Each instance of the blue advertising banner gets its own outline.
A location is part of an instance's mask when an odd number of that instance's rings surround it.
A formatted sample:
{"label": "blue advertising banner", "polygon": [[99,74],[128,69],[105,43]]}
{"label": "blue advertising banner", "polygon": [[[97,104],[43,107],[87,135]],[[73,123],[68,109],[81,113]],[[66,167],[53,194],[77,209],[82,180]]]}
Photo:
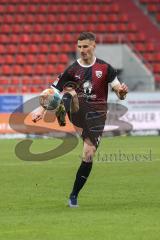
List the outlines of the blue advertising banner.
{"label": "blue advertising banner", "polygon": [[16,112],[23,112],[23,106],[22,108],[23,100],[23,96],[17,95],[1,95],[0,98],[0,113],[11,113],[16,110]]}

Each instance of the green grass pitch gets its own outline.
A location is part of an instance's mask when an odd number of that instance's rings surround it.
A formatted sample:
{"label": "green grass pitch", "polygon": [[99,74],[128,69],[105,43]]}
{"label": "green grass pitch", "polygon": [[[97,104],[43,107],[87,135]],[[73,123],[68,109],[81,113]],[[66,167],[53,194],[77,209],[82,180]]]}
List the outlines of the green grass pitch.
{"label": "green grass pitch", "polygon": [[[93,169],[87,183],[79,196],[79,203],[80,207],[76,209],[70,209],[67,205],[69,195],[77,169],[80,163],[80,158],[82,146],[82,141],[80,141],[78,146],[71,152],[63,156],[53,160],[40,162],[24,161],[17,158],[14,151],[16,144],[21,140],[0,140],[1,151],[0,156],[0,239],[5,240],[69,240],[73,239],[78,240],[158,240],[160,239],[160,137],[155,137],[147,136],[145,137],[123,137],[103,138],[95,158]],[[53,139],[35,139],[31,151],[35,153],[49,151],[59,144],[61,140]],[[119,153],[128,155],[128,159],[120,159]]]}

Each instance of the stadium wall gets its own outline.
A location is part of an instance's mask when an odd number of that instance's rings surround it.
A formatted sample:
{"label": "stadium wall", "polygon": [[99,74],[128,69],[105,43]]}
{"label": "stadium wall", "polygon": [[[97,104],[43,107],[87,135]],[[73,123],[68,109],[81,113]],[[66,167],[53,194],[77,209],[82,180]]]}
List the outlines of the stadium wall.
{"label": "stadium wall", "polygon": [[[39,121],[36,125],[31,120],[31,112],[35,110],[38,106],[38,95],[26,94],[28,95],[0,95],[0,132],[1,138],[6,137],[10,137],[16,134],[16,136],[24,137],[36,134],[37,135],[46,134],[57,133],[61,134],[70,133],[76,133],[80,129],[75,129],[68,119],[66,127],[59,127],[58,123],[55,118],[54,114],[51,111],[48,115],[43,121]],[[114,93],[109,93],[109,110],[111,114],[119,120],[123,121],[130,124],[132,128],[130,132],[135,133],[141,132],[141,133],[145,134],[149,132],[153,134],[159,134],[160,130],[160,95],[158,92],[152,93],[137,92],[137,93],[132,92],[128,94],[127,100],[122,101],[118,100]],[[109,131],[113,131],[119,127],[119,121],[115,127],[115,123],[108,117],[106,123],[105,132]],[[118,112],[119,106],[121,106],[123,110],[119,117]],[[127,130],[123,128],[123,132],[128,131],[128,128]]]}

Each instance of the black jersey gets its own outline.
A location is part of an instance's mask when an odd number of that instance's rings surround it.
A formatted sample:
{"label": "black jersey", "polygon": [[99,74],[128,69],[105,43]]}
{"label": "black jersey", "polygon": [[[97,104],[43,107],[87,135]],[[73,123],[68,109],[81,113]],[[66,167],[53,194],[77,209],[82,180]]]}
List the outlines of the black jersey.
{"label": "black jersey", "polygon": [[110,65],[104,61],[96,58],[93,64],[89,66],[84,66],[80,64],[79,60],[76,61],[65,70],[64,73],[59,76],[56,82],[54,82],[52,86],[57,88],[59,91],[63,91],[64,87],[70,86],[74,88],[78,96],[79,100],[79,111],[74,113],[69,114],[69,117],[74,126],[82,128],[82,138],[84,139],[89,138],[95,147],[97,148],[99,141],[103,131],[106,119],[107,106],[108,88],[108,84],[112,82],[115,78],[117,74],[116,70]]}
{"label": "black jersey", "polygon": [[63,91],[63,89],[67,86],[72,86],[76,91],[79,98],[85,100],[93,102],[107,102],[108,92],[108,83],[110,83],[114,80],[117,75],[117,71],[109,64],[102,60],[97,58],[95,58],[95,60],[93,64],[89,66],[85,66],[81,64],[80,64],[79,60],[77,60],[64,71],[64,73],[59,76],[56,82],[54,82],[52,86],[56,87],[59,91]]}

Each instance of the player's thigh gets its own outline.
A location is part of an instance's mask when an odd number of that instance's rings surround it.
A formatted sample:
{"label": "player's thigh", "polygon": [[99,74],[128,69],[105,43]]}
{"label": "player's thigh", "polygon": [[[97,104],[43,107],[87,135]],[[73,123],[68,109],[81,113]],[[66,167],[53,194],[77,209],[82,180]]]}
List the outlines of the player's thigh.
{"label": "player's thigh", "polygon": [[91,139],[86,138],[85,140],[84,138],[83,153],[83,161],[87,162],[91,162],[92,161],[96,151],[96,148],[90,140]]}

